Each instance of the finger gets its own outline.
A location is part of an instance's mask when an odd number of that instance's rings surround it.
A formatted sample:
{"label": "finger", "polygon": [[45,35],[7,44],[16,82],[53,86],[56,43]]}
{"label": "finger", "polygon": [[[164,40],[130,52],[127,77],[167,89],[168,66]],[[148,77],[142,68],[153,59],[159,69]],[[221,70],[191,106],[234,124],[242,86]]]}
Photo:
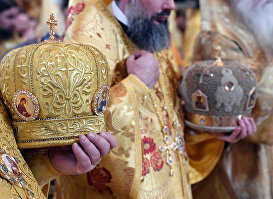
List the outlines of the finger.
{"label": "finger", "polygon": [[102,132],[100,135],[106,139],[110,145],[111,150],[112,149],[116,147],[117,146],[117,142],[115,136],[114,136],[110,133],[106,132]]}
{"label": "finger", "polygon": [[88,171],[90,169],[91,163],[89,158],[77,143],[75,143],[72,145],[72,149],[76,158],[78,166],[79,165],[81,169],[81,170]]}
{"label": "finger", "polygon": [[90,132],[90,133],[87,134],[87,136],[89,139],[96,147],[99,151],[101,156],[102,157],[107,154],[108,154],[110,149],[110,145],[106,139],[99,135],[98,135],[95,133]]}
{"label": "finger", "polygon": [[237,137],[232,139],[233,140],[230,140],[231,143],[235,143],[244,138],[247,136],[247,130],[248,132],[245,122],[246,121],[242,118],[241,120],[238,120],[239,127],[238,128],[242,129],[240,130],[238,135]]}
{"label": "finger", "polygon": [[240,121],[239,119],[239,123],[238,121],[240,128],[241,126],[241,133],[240,138],[243,138],[244,135],[244,138],[247,134],[248,129],[247,128],[247,123],[244,122],[247,120],[243,119],[246,117],[243,117]]}
{"label": "finger", "polygon": [[242,128],[240,126],[236,128],[236,130],[231,133],[231,136],[230,134],[226,140],[227,142],[234,143],[238,141],[236,138],[238,137],[241,132]]}
{"label": "finger", "polygon": [[80,135],[80,140],[79,138],[80,143],[83,148],[85,152],[88,156],[91,161],[92,164],[94,165],[98,163],[101,158],[101,155],[99,151],[93,143],[91,142],[90,141],[85,135]]}
{"label": "finger", "polygon": [[243,120],[246,127],[246,135],[244,136],[249,136],[247,135],[252,134],[253,131],[252,126],[250,123],[249,119],[247,117],[243,117]]}
{"label": "finger", "polygon": [[252,134],[256,132],[257,130],[256,124],[253,118],[250,118],[250,123],[252,127],[253,131],[253,133]]}

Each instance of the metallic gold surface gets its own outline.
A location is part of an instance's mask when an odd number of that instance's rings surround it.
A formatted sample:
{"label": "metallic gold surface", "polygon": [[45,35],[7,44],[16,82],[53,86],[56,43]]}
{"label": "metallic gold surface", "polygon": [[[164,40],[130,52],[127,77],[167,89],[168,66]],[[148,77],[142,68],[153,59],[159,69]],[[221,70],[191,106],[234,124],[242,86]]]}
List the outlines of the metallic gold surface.
{"label": "metallic gold surface", "polygon": [[[42,43],[23,47],[12,51],[2,59],[0,70],[1,74],[0,79],[2,83],[1,95],[11,114],[12,119],[12,123],[17,130],[15,134],[17,140],[20,148],[26,148],[33,147],[37,148],[58,145],[67,145],[73,143],[80,134],[84,134],[90,131],[98,133],[106,130],[104,121],[102,116],[96,116],[92,109],[92,100],[97,89],[103,85],[109,85],[109,70],[107,61],[102,53],[94,47],[82,44],[48,43]],[[21,90],[38,99],[32,102],[35,106],[39,106],[39,112],[37,118],[24,119],[18,114],[17,105],[13,99],[16,93]]]}

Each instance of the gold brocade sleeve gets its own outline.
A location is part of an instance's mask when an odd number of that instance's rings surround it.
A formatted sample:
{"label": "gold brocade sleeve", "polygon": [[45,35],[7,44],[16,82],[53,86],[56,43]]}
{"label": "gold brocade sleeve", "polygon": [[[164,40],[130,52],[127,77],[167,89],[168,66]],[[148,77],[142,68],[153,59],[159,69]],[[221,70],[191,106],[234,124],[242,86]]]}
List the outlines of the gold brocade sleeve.
{"label": "gold brocade sleeve", "polygon": [[[130,75],[111,88],[111,92],[109,105],[105,113],[105,118],[107,129],[110,132],[116,137],[118,145],[115,149],[113,149],[109,155],[102,159],[100,166],[103,166],[111,172],[113,181],[109,185],[113,192],[114,193],[118,193],[122,190],[129,190],[122,192],[125,198],[137,198],[141,182],[142,168],[142,158],[141,139],[139,123],[138,104],[144,99],[146,94],[148,94],[149,90],[135,75]],[[117,182],[124,182],[122,185]],[[130,174],[128,178],[125,174]],[[120,165],[118,168],[116,164]]]}
{"label": "gold brocade sleeve", "polygon": [[212,136],[207,133],[196,133],[190,130],[191,129],[186,129],[185,138],[186,138],[188,157],[189,155],[190,173],[190,180],[191,184],[194,184],[201,181],[202,180],[207,177],[214,168],[219,160],[223,150],[224,146],[224,142]]}
{"label": "gold brocade sleeve", "polygon": [[33,149],[29,150],[23,150],[23,152],[22,152],[29,166],[39,185],[42,188],[48,184],[58,176],[61,175],[53,166],[47,154],[47,150],[43,149]]}
{"label": "gold brocade sleeve", "polygon": [[[34,194],[35,198],[36,198],[40,199],[45,198],[44,194],[42,193],[31,171],[25,161],[17,146],[14,136],[12,127],[9,119],[8,114],[3,103],[1,99],[0,100],[0,148],[6,152],[10,156],[18,158],[18,166],[19,166],[24,178],[26,182],[26,188],[30,189]],[[10,183],[5,179],[1,177],[0,178],[0,198],[6,198],[4,199],[15,198],[23,198],[23,199],[27,198],[26,194],[24,189],[16,185]]]}

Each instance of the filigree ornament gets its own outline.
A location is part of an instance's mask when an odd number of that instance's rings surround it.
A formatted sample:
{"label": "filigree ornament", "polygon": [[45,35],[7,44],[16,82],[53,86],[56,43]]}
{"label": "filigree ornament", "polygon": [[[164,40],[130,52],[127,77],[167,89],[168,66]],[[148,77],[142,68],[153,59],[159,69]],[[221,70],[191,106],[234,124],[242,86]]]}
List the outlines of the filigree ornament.
{"label": "filigree ornament", "polygon": [[93,102],[92,105],[92,109],[95,114],[100,116],[103,115],[104,111],[105,111],[108,104],[110,92],[110,90],[109,86],[105,85],[104,85],[99,88],[94,96]]}
{"label": "filigree ornament", "polygon": [[83,114],[91,110],[87,108],[91,105],[90,95],[91,96],[93,87],[92,84],[96,84],[95,79],[91,79],[93,78],[95,73],[94,68],[91,64],[88,57],[81,51],[76,48],[72,50],[70,45],[70,48],[58,48],[52,49],[49,54],[47,51],[42,51],[40,60],[47,60],[38,64],[42,65],[37,71],[37,80],[41,82],[42,87],[41,91],[43,97],[47,99],[42,106],[42,107],[47,109],[50,115],[56,116],[63,115],[69,116],[73,114]]}

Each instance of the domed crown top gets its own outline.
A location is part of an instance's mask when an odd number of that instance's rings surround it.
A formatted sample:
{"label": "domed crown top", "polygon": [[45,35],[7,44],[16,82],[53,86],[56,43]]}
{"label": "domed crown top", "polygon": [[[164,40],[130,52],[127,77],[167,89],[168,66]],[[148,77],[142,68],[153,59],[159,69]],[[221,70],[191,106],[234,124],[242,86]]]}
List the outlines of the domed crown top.
{"label": "domed crown top", "polygon": [[[225,61],[220,60],[222,59],[218,55],[216,61],[212,60],[208,60],[194,63],[193,65],[186,69],[183,75],[183,80],[180,86],[180,91],[184,100],[184,106],[186,113],[186,123],[190,122],[200,127],[204,130],[224,130],[218,127],[224,127],[237,126],[236,119],[239,115],[246,115],[250,114],[253,107],[255,106],[257,89],[257,82],[256,77],[252,70],[245,66],[235,62]],[[204,128],[210,126],[210,128]],[[213,126],[216,128],[211,128]]]}
{"label": "domed crown top", "polygon": [[110,76],[108,63],[104,55],[96,48],[88,45],[82,44],[63,43],[54,40],[54,27],[57,23],[52,14],[48,23],[51,27],[51,41],[25,46],[11,51],[2,59],[0,67],[1,96],[11,115],[12,123],[16,130],[16,137],[20,148],[44,147],[70,144],[74,142],[80,134],[86,133],[90,131],[99,133],[105,130],[105,126],[103,113],[107,106],[110,92],[109,87]]}

